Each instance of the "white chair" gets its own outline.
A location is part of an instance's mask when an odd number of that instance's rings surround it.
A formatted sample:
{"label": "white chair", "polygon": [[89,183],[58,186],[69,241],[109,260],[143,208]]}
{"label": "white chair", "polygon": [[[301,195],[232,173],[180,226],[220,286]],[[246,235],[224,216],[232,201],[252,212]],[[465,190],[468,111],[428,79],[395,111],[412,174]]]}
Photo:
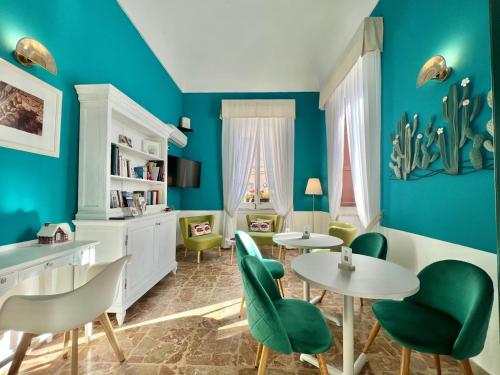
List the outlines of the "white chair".
{"label": "white chair", "polygon": [[72,334],[71,374],[78,374],[78,338],[79,328],[90,321],[99,320],[119,361],[123,362],[125,358],[117,342],[115,334],[106,311],[112,305],[122,270],[131,257],[121,258],[111,263],[104,265],[97,265],[90,268],[87,276],[88,282],[73,291],[61,294],[28,296],[18,295],[9,297],[5,302],[0,310],[0,330],[12,330],[24,332],[11,364],[8,374],[17,374],[27,350],[33,338],[44,333],[60,333],[65,332],[65,352],[69,341],[69,330]]}

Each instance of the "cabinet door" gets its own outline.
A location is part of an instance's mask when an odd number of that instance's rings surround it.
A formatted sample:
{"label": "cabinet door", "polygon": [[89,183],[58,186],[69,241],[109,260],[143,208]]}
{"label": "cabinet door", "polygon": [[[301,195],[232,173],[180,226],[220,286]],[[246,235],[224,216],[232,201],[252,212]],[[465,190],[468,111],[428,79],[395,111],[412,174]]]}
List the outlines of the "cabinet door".
{"label": "cabinet door", "polygon": [[141,289],[142,285],[146,283],[153,274],[155,269],[154,248],[155,225],[148,220],[147,222],[135,225],[131,225],[128,229],[127,234],[127,255],[132,255],[131,263],[127,265],[126,272],[126,283],[127,295],[132,295],[136,292]]}
{"label": "cabinet door", "polygon": [[163,270],[167,266],[172,264],[175,260],[176,227],[175,217],[167,217],[158,222],[156,226],[157,230],[157,242],[158,250],[157,258],[159,267]]}

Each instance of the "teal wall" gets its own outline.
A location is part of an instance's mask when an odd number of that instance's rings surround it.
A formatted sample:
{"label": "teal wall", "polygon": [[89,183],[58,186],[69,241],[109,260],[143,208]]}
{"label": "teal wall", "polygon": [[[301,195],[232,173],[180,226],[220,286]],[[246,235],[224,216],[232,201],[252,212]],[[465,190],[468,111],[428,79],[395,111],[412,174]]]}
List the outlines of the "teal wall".
{"label": "teal wall", "polygon": [[[436,115],[436,126],[442,126],[444,122],[441,113],[441,102],[450,84],[460,82],[463,77],[470,77],[472,84],[472,94],[481,94],[484,103],[491,85],[488,0],[458,0],[451,2],[442,2],[431,0],[408,1],[394,0],[380,0],[372,15],[384,17],[384,50],[382,57],[382,202],[385,226],[496,253],[494,184],[491,170],[459,176],[440,175],[415,181],[406,182],[391,180],[388,166],[391,149],[390,134],[395,130],[396,122],[403,112],[418,113],[423,121],[428,121],[431,115]],[[443,54],[454,71],[445,83],[431,82],[419,89],[415,89],[415,81],[421,66],[427,59],[436,54]],[[479,118],[474,124],[476,130],[484,130],[486,122],[491,116],[491,110],[485,105]],[[463,158],[468,158],[466,149]]]}
{"label": "teal wall", "polygon": [[[183,151],[183,157],[201,161],[202,165],[201,187],[197,189],[182,189],[182,210],[223,210],[221,152],[221,139],[222,123],[220,119],[221,99],[296,99],[295,145],[294,198],[294,210],[299,211],[307,211],[312,209],[311,197],[304,194],[308,177],[322,177],[323,188],[326,192],[326,167],[323,160],[326,148],[326,144],[323,112],[318,109],[319,93],[195,93],[183,95],[183,105],[184,115],[190,117],[194,133],[188,133],[188,145]],[[325,205],[321,202],[317,205],[320,208]]]}
{"label": "teal wall", "polygon": [[[182,111],[182,94],[175,84],[144,42],[115,0],[52,0],[48,1],[28,0],[3,0],[0,4],[0,57],[14,63],[12,52],[18,39],[24,36],[31,36],[41,41],[51,50],[57,62],[59,73],[54,76],[40,68],[26,69],[30,73],[63,91],[63,99],[60,158],[53,158],[0,147],[0,245],[33,239],[41,224],[46,221],[59,222],[70,222],[74,217],[77,207],[77,177],[78,157],[79,105],[73,84],[111,83],[164,121],[176,124]],[[180,192],[172,188],[168,200],[178,207],[180,200]],[[175,147],[173,152],[179,154]]]}

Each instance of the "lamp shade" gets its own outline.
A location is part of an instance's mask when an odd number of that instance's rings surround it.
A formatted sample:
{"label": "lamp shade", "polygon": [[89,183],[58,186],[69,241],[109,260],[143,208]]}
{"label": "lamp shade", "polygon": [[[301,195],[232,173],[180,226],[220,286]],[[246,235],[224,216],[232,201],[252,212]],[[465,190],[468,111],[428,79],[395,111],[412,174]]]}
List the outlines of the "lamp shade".
{"label": "lamp shade", "polygon": [[309,178],[308,181],[305,192],[306,195],[321,195],[323,194],[321,184],[319,178]]}

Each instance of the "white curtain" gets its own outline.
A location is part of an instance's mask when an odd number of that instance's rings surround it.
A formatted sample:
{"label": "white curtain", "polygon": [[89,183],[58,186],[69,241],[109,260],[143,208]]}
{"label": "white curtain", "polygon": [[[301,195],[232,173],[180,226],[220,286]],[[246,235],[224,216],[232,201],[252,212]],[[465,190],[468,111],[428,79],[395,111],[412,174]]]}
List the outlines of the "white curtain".
{"label": "white curtain", "polygon": [[343,180],[344,135],[345,119],[345,105],[343,91],[342,87],[338,87],[327,102],[325,107],[326,115],[327,160],[328,170],[328,180],[329,210],[331,219],[335,219],[338,216],[341,203]]}
{"label": "white curtain", "polygon": [[224,204],[223,225],[224,246],[229,248],[230,244],[228,239],[233,237],[236,229],[236,214],[239,206],[244,198],[252,166],[255,159],[259,126],[259,118],[224,118],[222,125],[222,161],[223,183],[223,200]]}
{"label": "white curtain", "polygon": [[272,206],[278,215],[283,216],[282,228],[275,228],[275,232],[292,226],[293,198],[294,166],[294,122],[293,118],[267,118],[261,119],[260,134],[260,141],[263,148],[264,160],[264,164],[266,169]]}
{"label": "white curtain", "polygon": [[374,51],[361,56],[344,80],[337,88],[331,98],[327,107],[327,132],[328,146],[330,210],[332,218],[336,215],[339,205],[336,199],[340,199],[342,184],[338,182],[339,174],[337,167],[343,165],[343,145],[343,130],[344,119],[347,127],[353,185],[357,210],[360,221],[365,228],[380,215],[380,136],[381,130],[380,97],[381,93],[380,86],[381,79],[380,62],[380,51]]}

